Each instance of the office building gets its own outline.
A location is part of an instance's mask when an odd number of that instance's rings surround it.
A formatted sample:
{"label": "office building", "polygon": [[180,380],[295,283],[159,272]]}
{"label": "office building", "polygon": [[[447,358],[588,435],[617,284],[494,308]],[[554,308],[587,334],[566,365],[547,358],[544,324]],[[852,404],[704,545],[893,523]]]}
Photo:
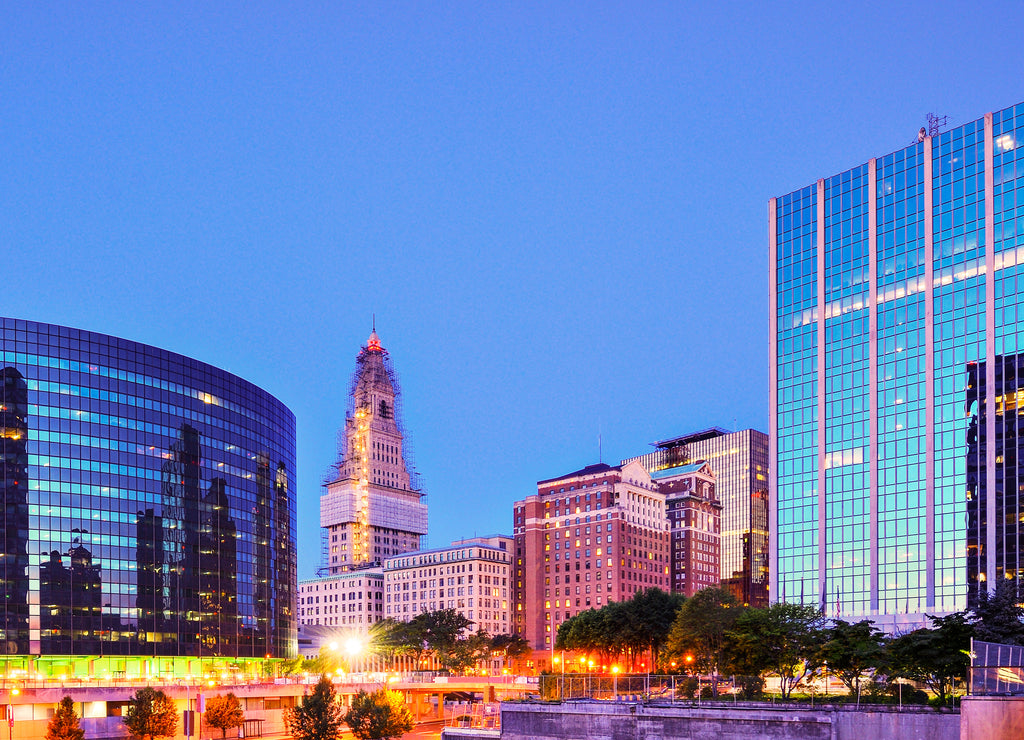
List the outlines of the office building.
{"label": "office building", "polygon": [[326,481],[320,509],[324,541],[324,573],[335,575],[352,568],[381,563],[385,557],[419,549],[421,537],[427,534],[427,507],[409,458],[401,417],[400,390],[389,356],[374,330],[357,356],[339,458]]}
{"label": "office building", "polygon": [[232,671],[257,660],[293,657],[296,647],[295,467],[295,421],[291,412],[269,393],[221,369],[157,348],[92,332],[22,320],[0,319],[0,448],[4,533],[0,572],[0,634],[6,646],[5,672],[50,675],[75,674],[165,677],[200,675],[212,666]]}
{"label": "office building", "polygon": [[515,631],[530,643],[539,661],[549,660],[559,624],[586,609],[601,607],[612,601],[623,601],[648,588],[669,589],[669,537],[664,495],[644,467],[635,461],[616,466],[599,463],[559,477],[537,482],[537,493],[514,503],[515,577],[513,588]]}
{"label": "office building", "polygon": [[923,623],[925,616],[961,610],[994,581],[1018,573],[1021,508],[1016,429],[1016,369],[1024,341],[1024,324],[1019,323],[1024,297],[1024,121],[1024,103],[947,130],[922,129],[913,143],[769,202],[771,274],[770,413],[772,452],[773,598],[817,604],[845,618],[869,617],[888,625]]}
{"label": "office building", "polygon": [[512,564],[512,538],[500,535],[457,540],[447,547],[408,553],[386,559],[383,567],[385,587],[385,616],[400,621],[409,621],[420,613],[453,609],[472,623],[471,631],[483,630],[492,635],[511,634],[510,584]]}
{"label": "office building", "polygon": [[300,625],[335,627],[351,633],[366,634],[370,626],[384,618],[384,578],[382,565],[344,571],[335,575],[299,581],[298,587],[299,621]]}
{"label": "office building", "polygon": [[767,606],[769,598],[769,448],[768,435],[751,428],[734,432],[714,427],[708,429],[656,442],[652,452],[630,459],[638,461],[657,478],[662,478],[681,468],[699,461],[707,462],[715,477],[715,490],[721,509],[719,582],[723,587],[729,589],[740,602],[753,606]]}
{"label": "office building", "polygon": [[707,461],[698,461],[651,475],[664,495],[670,534],[670,587],[673,592],[691,596],[701,589],[720,585],[720,533],[722,505],[718,500],[715,488],[715,478]]}

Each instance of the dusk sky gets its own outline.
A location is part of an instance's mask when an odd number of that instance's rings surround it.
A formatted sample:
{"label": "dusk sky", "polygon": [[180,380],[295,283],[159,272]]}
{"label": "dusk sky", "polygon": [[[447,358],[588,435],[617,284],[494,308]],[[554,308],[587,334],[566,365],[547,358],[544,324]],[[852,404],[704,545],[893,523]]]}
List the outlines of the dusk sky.
{"label": "dusk sky", "polygon": [[356,354],[370,332],[372,315],[401,380],[407,437],[429,498],[431,547],[473,534],[511,533],[511,503],[536,491],[536,482],[598,462],[600,436],[605,463],[644,453],[651,442],[712,426],[768,429],[768,277],[767,200],[911,143],[929,112],[948,115],[951,127],[1024,100],[1024,3],[994,3],[301,3],[3,3],[0,23],[0,235],[3,315],[79,327],[156,345],[227,369],[277,395],[298,417],[299,577],[311,577],[319,563],[319,483],[335,458]]}

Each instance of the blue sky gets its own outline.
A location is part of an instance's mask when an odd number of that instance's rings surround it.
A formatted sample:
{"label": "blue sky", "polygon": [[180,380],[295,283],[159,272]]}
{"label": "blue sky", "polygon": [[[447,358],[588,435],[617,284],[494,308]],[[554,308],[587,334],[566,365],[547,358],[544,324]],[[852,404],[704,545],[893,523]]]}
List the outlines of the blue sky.
{"label": "blue sky", "polygon": [[954,125],[1024,100],[1021,3],[418,3],[78,3],[4,3],[0,32],[0,235],[4,315],[77,326],[165,347],[230,370],[275,394],[297,414],[300,576],[311,576],[317,565],[319,480],[334,460],[355,355],[369,333],[372,313],[402,381],[406,424],[430,506],[432,547],[461,536],[510,531],[512,502],[535,491],[535,482],[597,461],[599,434],[607,462],[647,451],[649,442],[714,425],[767,429],[767,200],[910,143],[929,112],[947,114]]}

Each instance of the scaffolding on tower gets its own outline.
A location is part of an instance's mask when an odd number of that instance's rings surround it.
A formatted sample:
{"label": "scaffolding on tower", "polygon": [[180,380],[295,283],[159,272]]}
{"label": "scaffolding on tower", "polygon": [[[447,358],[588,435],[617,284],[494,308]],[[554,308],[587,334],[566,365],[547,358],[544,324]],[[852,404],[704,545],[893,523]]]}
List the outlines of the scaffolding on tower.
{"label": "scaffolding on tower", "polygon": [[[391,409],[382,417],[378,414],[376,418],[387,418],[394,426],[401,438],[401,457],[404,469],[409,478],[408,490],[417,493],[421,500],[425,496],[414,462],[411,445],[402,423],[403,413],[401,388],[388,352],[380,344],[374,330],[358,355],[349,390],[345,426],[338,434],[338,462],[332,466],[323,479],[325,486],[340,479],[351,480],[354,491],[354,516],[350,521],[352,526],[351,557],[346,565],[350,568],[366,565],[371,562],[370,521],[371,486],[376,483],[371,465],[372,451],[369,445],[371,426],[380,399],[373,390],[383,388],[389,391]],[[329,561],[330,553],[326,530],[322,530],[322,571],[329,572],[336,569]]]}

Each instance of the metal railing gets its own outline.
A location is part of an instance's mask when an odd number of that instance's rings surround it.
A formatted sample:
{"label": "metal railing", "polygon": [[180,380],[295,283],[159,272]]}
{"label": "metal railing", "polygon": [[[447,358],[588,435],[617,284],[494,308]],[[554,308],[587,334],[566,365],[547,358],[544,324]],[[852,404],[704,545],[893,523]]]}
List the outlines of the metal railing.
{"label": "metal railing", "polygon": [[970,695],[1024,694],[1024,647],[980,641],[972,639],[970,651],[971,662],[970,675]]}

